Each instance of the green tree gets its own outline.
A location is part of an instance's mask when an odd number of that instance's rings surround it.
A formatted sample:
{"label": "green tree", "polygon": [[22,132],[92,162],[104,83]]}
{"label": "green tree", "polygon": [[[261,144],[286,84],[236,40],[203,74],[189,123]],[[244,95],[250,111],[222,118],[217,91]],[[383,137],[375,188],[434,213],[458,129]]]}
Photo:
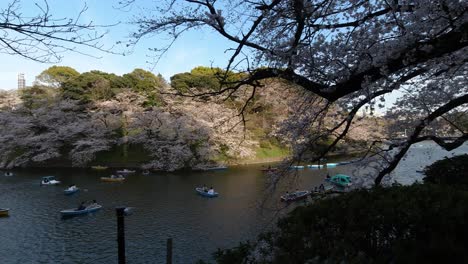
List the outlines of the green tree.
{"label": "green tree", "polygon": [[148,98],[144,103],[145,106],[161,106],[163,103],[160,93],[160,89],[166,84],[164,78],[160,74],[157,76],[150,72],[142,69],[137,68],[130,73],[122,75],[122,82],[129,88],[133,90],[144,94]]}
{"label": "green tree", "polygon": [[194,68],[188,73],[181,73],[173,75],[170,79],[171,81],[171,86],[179,92],[182,93],[186,93],[193,89],[198,92],[207,91],[215,91],[219,90],[222,86],[229,86],[233,82],[238,81],[243,75],[236,73],[230,71],[227,73],[220,68],[214,68],[199,66]]}
{"label": "green tree", "polygon": [[86,72],[80,75],[75,78],[69,80],[62,85],[62,96],[69,99],[78,100],[85,102],[92,100],[109,99],[115,94],[111,86],[111,82],[109,79],[111,75],[98,71],[89,71],[91,72]]}
{"label": "green tree", "polygon": [[153,92],[157,90],[162,87],[164,83],[163,79],[146,70],[140,69],[137,68],[130,73],[122,75],[123,81],[127,87],[133,90],[141,92]]}
{"label": "green tree", "polygon": [[28,109],[34,109],[50,102],[54,99],[56,93],[53,88],[52,90],[51,88],[46,86],[35,85],[31,87],[27,87],[19,90],[19,94],[24,106]]}
{"label": "green tree", "polygon": [[67,66],[52,66],[42,72],[36,77],[36,81],[42,84],[53,87],[57,88],[61,87],[64,83],[79,76],[79,72],[72,68]]}

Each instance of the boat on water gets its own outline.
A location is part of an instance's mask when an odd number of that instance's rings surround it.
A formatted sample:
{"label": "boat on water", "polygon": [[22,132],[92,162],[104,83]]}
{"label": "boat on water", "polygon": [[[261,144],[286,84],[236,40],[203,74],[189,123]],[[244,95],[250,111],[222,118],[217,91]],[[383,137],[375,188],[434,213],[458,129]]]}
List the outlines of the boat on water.
{"label": "boat on water", "polygon": [[105,166],[96,165],[98,166],[91,166],[92,169],[97,170],[105,170],[109,168]]}
{"label": "boat on water", "polygon": [[325,166],[323,165],[319,165],[313,164],[311,165],[307,165],[308,168],[322,168]]}
{"label": "boat on water", "polygon": [[325,180],[340,187],[347,187],[352,185],[351,181],[351,177],[347,175],[341,174],[337,174],[329,178],[328,178]]}
{"label": "boat on water", "polygon": [[263,172],[274,172],[279,170],[280,169],[273,167],[275,168],[264,168],[260,170]]}
{"label": "boat on water", "polygon": [[339,165],[347,165],[358,161],[358,159],[353,159],[355,160],[343,161],[336,163]]}
{"label": "boat on water", "polygon": [[217,166],[213,167],[207,167],[200,169],[205,171],[220,170],[225,170],[229,168],[226,166]]}
{"label": "boat on water", "polygon": [[196,190],[196,192],[200,195],[202,196],[211,198],[216,197],[220,194],[216,192],[210,193],[205,189],[201,188],[202,187],[198,187],[194,189]]}
{"label": "boat on water", "polygon": [[141,173],[144,175],[148,175],[151,173],[147,170],[146,170]]}
{"label": "boat on water", "polygon": [[303,191],[298,191],[286,194],[281,196],[281,201],[286,202],[290,202],[299,200],[306,199],[309,194],[310,196],[310,192],[305,190]]}
{"label": "boat on water", "polygon": [[113,175],[109,176],[111,177],[100,177],[101,181],[110,182],[121,182],[125,180],[125,178],[124,177],[120,175],[117,176]]}
{"label": "boat on water", "polygon": [[40,184],[43,185],[55,185],[60,184],[60,181],[56,180],[54,176],[46,176],[44,177],[43,177]]}
{"label": "boat on water", "polygon": [[117,170],[116,172],[120,174],[131,174],[137,172],[134,170],[122,169],[124,170]]}
{"label": "boat on water", "polygon": [[60,211],[61,215],[64,216],[73,216],[86,214],[98,211],[99,210],[103,207],[102,206],[98,204],[94,204],[96,205],[90,205],[85,208],[86,209],[79,210],[76,208],[68,209]]}
{"label": "boat on water", "polygon": [[9,215],[9,210],[11,209],[7,208],[0,208],[0,217],[10,216]]}
{"label": "boat on water", "polygon": [[291,169],[304,169],[305,167],[306,166],[298,165],[293,165],[295,166],[290,166]]}
{"label": "boat on water", "polygon": [[70,195],[75,193],[79,191],[79,188],[73,185],[74,186],[71,186],[68,188],[64,190],[64,194],[66,195]]}
{"label": "boat on water", "polygon": [[326,167],[329,168],[338,166],[338,163],[326,163]]}
{"label": "boat on water", "polygon": [[11,172],[6,172],[5,171],[4,176],[11,177],[9,176],[13,176],[15,175]]}

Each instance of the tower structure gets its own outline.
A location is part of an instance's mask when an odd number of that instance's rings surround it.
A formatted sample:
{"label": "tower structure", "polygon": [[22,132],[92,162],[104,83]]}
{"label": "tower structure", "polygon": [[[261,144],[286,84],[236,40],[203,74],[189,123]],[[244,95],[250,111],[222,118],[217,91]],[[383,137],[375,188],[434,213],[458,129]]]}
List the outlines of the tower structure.
{"label": "tower structure", "polygon": [[26,87],[26,82],[24,73],[19,73],[18,76],[18,89],[21,89]]}

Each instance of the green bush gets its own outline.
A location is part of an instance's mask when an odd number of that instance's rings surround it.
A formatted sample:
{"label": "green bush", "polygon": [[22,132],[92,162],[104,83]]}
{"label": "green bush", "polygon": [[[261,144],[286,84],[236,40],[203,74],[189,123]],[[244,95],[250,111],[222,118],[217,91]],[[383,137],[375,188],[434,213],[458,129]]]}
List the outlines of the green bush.
{"label": "green bush", "polygon": [[431,165],[426,168],[424,172],[426,176],[424,179],[425,182],[430,183],[441,184],[468,185],[468,154],[464,154],[450,158],[446,158],[442,160],[437,161]]}
{"label": "green bush", "polygon": [[218,263],[449,263],[468,259],[468,221],[468,192],[452,186],[430,185],[414,185],[405,187],[379,188],[355,191],[306,206],[297,208],[287,216],[279,220],[275,231],[263,234],[259,238],[257,242],[226,250],[220,250],[213,255]]}

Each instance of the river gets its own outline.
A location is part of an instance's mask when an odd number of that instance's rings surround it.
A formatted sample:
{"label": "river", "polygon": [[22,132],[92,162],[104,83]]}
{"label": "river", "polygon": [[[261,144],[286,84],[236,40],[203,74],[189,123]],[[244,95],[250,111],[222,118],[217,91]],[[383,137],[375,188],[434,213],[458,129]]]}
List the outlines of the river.
{"label": "river", "polygon": [[[0,207],[11,208],[9,217],[0,218],[0,262],[5,264],[18,263],[117,263],[116,225],[115,206],[128,206],[134,208],[132,215],[125,217],[127,263],[164,263],[166,239],[173,238],[173,263],[194,263],[199,259],[212,262],[211,254],[217,249],[235,246],[241,241],[255,238],[260,232],[271,228],[279,208],[283,206],[279,201],[280,192],[267,194],[270,198],[262,207],[258,206],[265,198],[264,190],[269,178],[260,171],[262,165],[249,165],[230,168],[226,171],[159,173],[129,175],[126,181],[122,183],[101,182],[99,177],[109,175],[111,171],[99,171],[64,169],[18,170],[13,177],[0,176]],[[318,170],[306,169],[298,171],[297,177],[291,178],[291,186],[308,189],[320,184],[327,173],[333,174],[338,173],[352,174],[353,164],[334,168]],[[103,209],[93,214],[64,219],[60,215],[60,210],[76,207],[82,201],[88,201],[93,199],[103,205]],[[196,195],[194,188],[204,184],[214,187],[221,196],[211,199]],[[39,186],[41,176],[53,175],[63,183],[57,186]],[[64,196],[63,191],[71,182],[81,188],[80,192],[70,196]],[[410,159],[402,170],[411,171],[418,170],[420,165]],[[421,148],[414,151],[425,151],[424,142]]]}

